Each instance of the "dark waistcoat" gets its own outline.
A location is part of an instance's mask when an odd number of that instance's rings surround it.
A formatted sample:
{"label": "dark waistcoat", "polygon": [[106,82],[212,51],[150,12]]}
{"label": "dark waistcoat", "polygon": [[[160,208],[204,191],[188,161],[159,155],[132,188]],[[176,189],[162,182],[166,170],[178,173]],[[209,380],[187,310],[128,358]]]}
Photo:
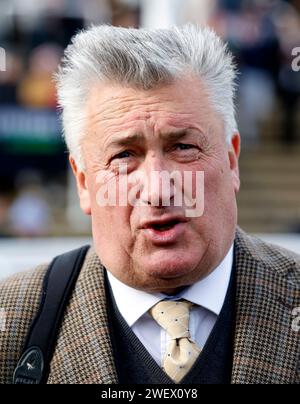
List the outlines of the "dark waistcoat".
{"label": "dark waistcoat", "polygon": [[[108,315],[110,331],[112,342],[115,362],[119,383],[124,384],[173,384],[173,382],[160,367],[155,361],[128,325],[118,310],[107,276],[106,277],[106,285],[108,305]],[[199,357],[190,371],[181,382],[181,384],[230,384],[233,359],[233,349],[235,317],[235,281],[234,270],[232,274],[226,297],[221,312],[213,329]]]}

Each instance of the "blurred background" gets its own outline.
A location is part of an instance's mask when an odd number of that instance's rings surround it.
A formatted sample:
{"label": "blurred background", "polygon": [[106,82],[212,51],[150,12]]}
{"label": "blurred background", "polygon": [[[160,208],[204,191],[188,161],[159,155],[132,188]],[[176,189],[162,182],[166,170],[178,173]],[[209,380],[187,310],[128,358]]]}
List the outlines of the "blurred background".
{"label": "blurred background", "polygon": [[247,232],[258,234],[267,240],[300,252],[300,73],[293,70],[293,49],[300,46],[300,0],[50,0],[0,0],[0,277],[33,266],[69,249],[90,241],[90,222],[79,209],[74,181],[68,167],[68,156],[61,135],[61,127],[57,111],[56,94],[52,79],[65,47],[76,32],[93,24],[109,23],[117,26],[144,27],[165,27],[190,21],[200,25],[209,24],[228,42],[240,70],[237,99],[237,116],[242,139],[241,172],[242,186],[239,198],[239,223]]}

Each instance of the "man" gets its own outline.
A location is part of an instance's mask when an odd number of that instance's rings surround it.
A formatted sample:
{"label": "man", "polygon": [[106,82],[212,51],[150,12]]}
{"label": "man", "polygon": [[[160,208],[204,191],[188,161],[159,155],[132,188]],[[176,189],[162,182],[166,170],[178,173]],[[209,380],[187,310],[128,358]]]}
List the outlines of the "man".
{"label": "man", "polygon": [[[240,139],[235,120],[233,99],[235,74],[231,55],[212,31],[189,26],[151,31],[115,28],[106,26],[92,28],[77,35],[68,49],[57,78],[59,99],[62,108],[65,136],[70,152],[70,162],[76,178],[81,208],[87,215],[91,215],[94,246],[87,254],[67,304],[51,356],[47,383],[224,383],[299,383],[299,331],[293,314],[300,305],[300,257],[251,237],[237,227],[236,195],[240,186],[238,163]],[[0,382],[10,383],[24,347],[30,326],[38,311],[47,266],[41,266],[33,271],[14,276],[0,284],[0,305],[6,313],[6,330],[0,333]]]}

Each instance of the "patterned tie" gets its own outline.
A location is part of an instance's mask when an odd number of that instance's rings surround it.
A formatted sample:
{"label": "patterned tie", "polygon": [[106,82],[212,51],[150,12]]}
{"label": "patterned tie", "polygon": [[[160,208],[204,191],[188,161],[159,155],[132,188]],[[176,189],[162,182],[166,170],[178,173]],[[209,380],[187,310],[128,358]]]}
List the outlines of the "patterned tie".
{"label": "patterned tie", "polygon": [[190,339],[189,324],[189,320],[190,308],[194,305],[191,303],[183,300],[181,301],[162,301],[160,302],[150,309],[149,313],[158,324],[168,333],[171,338],[170,344],[168,345],[166,354],[163,363],[163,369],[167,374],[175,383],[179,383],[183,378],[191,369],[199,355],[201,351],[197,345]]}

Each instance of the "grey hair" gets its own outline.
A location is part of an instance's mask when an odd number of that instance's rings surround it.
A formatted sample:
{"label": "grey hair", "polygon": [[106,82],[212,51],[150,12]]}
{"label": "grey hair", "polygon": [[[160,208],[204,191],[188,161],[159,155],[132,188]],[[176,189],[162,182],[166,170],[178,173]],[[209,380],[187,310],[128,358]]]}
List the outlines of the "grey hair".
{"label": "grey hair", "polygon": [[225,134],[227,142],[231,141],[233,134],[237,129],[234,101],[236,72],[232,56],[227,47],[211,29],[198,27],[190,24],[179,27],[174,27],[167,29],[157,29],[153,30],[120,28],[106,25],[92,27],[77,34],[67,48],[56,78],[59,104],[62,110],[62,120],[65,139],[70,152],[79,166],[83,168],[83,159],[81,147],[81,141],[85,124],[84,104],[87,99],[93,82],[97,81],[108,82],[113,82],[147,90],[159,85],[172,83],[187,71],[192,71],[204,81],[213,106],[216,112],[220,113],[224,123]]}

